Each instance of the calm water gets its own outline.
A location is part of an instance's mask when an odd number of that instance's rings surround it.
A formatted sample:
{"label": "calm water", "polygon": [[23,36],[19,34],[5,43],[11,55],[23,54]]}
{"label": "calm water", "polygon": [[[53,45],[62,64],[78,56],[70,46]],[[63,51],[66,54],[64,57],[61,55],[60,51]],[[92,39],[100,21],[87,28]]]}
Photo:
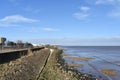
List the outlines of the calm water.
{"label": "calm water", "polygon": [[[64,54],[68,56],[83,57],[90,57],[95,58],[95,59],[87,61],[79,61],[81,60],[77,61],[77,60],[73,62],[78,64],[82,64],[84,65],[83,67],[79,67],[77,68],[80,72],[87,73],[95,75],[94,76],[99,78],[99,80],[120,80],[120,46],[118,47],[119,46],[114,47],[116,46],[108,46],[110,47],[106,46],[62,46],[62,47],[64,50]],[[116,75],[114,76],[110,76],[103,73],[102,73],[101,69],[102,71],[103,68],[112,69],[116,71]],[[71,63],[71,60],[66,58],[67,59],[65,59],[67,63]]]}

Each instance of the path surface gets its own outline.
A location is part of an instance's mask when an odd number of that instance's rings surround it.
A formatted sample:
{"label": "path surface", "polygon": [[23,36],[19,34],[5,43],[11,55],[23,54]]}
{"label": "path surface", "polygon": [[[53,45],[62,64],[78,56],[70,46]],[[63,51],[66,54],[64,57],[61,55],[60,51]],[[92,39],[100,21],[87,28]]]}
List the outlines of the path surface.
{"label": "path surface", "polygon": [[50,52],[48,56],[47,56],[45,61],[42,67],[39,71],[39,73],[36,78],[36,80],[39,80],[39,78],[46,65],[49,60],[51,56],[54,51],[54,49],[50,49]]}

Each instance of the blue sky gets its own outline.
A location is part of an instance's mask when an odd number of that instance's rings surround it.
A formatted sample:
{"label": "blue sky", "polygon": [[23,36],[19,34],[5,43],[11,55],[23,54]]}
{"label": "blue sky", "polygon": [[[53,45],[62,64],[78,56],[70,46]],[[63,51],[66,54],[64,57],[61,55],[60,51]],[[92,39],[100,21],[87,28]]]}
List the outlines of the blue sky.
{"label": "blue sky", "polygon": [[120,0],[1,0],[0,3],[0,35],[1,37],[5,37],[9,40],[13,40],[14,41],[18,40],[29,41],[33,43],[48,43],[52,44],[73,45],[120,45]]}

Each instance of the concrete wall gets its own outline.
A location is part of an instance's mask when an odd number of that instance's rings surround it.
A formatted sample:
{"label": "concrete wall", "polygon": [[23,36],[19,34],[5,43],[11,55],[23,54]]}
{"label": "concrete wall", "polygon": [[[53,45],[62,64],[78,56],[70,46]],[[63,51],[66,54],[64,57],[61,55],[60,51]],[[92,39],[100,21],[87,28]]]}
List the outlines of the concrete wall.
{"label": "concrete wall", "polygon": [[21,52],[17,51],[8,53],[0,54],[0,64],[14,60],[20,58],[20,57],[28,54],[28,51],[26,50],[22,51],[19,51]]}
{"label": "concrete wall", "polygon": [[43,66],[46,60],[49,55],[50,51],[45,49],[41,49],[43,50],[40,50],[33,53],[35,54],[27,56],[21,58],[14,61],[12,61],[9,63],[2,64],[1,68],[0,69],[0,80],[36,80],[36,78],[39,73],[39,72]]}
{"label": "concrete wall", "polygon": [[[14,51],[15,50],[12,51],[0,53],[0,64],[1,64],[11,61],[15,60],[23,56],[28,55],[29,52],[29,54],[42,49],[45,47],[40,47],[42,48],[37,48],[29,49],[25,49]],[[31,51],[31,52],[30,53],[30,51]]]}

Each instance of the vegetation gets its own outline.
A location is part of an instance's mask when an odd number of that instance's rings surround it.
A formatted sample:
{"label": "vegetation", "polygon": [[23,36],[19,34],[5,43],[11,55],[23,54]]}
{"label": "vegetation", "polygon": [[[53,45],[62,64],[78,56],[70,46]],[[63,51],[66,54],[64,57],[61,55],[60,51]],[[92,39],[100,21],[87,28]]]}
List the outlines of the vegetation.
{"label": "vegetation", "polygon": [[5,41],[8,39],[4,38],[0,38],[0,46],[2,50],[3,48],[6,49],[14,49],[19,48],[17,49],[26,48],[30,48],[34,46],[32,44],[27,42],[23,43],[23,41],[21,40],[17,40],[16,42],[10,41]]}
{"label": "vegetation", "polygon": [[39,80],[67,80],[68,79],[69,80],[78,80],[74,78],[74,79],[73,78],[73,77],[68,74],[64,74],[66,73],[64,68],[61,66],[62,62],[63,61],[58,61],[61,63],[57,63],[56,59],[57,60],[61,58],[57,58],[57,54],[58,55],[57,53],[62,53],[61,52],[60,50],[55,50],[53,54],[51,54],[51,56],[44,69],[40,76]]}
{"label": "vegetation", "polygon": [[40,75],[39,79],[37,80],[98,80],[95,78],[93,78],[86,74],[82,74],[80,73],[76,70],[72,68],[71,70],[67,65],[66,63],[65,65],[65,62],[61,55],[62,51],[63,50],[55,49],[54,50],[54,51],[49,58],[49,59],[45,67]]}
{"label": "vegetation", "polygon": [[10,61],[9,63],[0,64],[0,80],[36,80],[36,76],[38,75],[39,71],[43,66],[43,65],[49,54],[49,50],[45,49],[42,50],[33,52],[33,54],[31,55],[27,55],[20,58],[14,61]]}
{"label": "vegetation", "polygon": [[16,43],[12,41],[7,41],[6,44],[8,47],[15,47],[16,45]]}
{"label": "vegetation", "polygon": [[[45,49],[38,51],[33,52],[33,54],[24,56],[25,57],[20,57],[22,58],[15,60],[17,61],[12,61],[12,62],[1,65],[0,66],[0,80],[36,80],[34,79],[41,80],[97,80],[97,79],[92,77],[92,76],[87,74],[83,74],[79,72],[73,68],[74,66],[79,67],[84,65],[80,64],[69,64],[67,65],[64,60],[63,57],[62,52],[63,51],[57,48],[59,47],[53,46],[47,46]],[[51,51],[52,53],[49,52]],[[45,62],[45,66],[44,64]]]}
{"label": "vegetation", "polygon": [[30,48],[28,47],[32,48],[34,46],[30,43],[26,42],[25,44],[24,42],[24,47],[26,48]]}

